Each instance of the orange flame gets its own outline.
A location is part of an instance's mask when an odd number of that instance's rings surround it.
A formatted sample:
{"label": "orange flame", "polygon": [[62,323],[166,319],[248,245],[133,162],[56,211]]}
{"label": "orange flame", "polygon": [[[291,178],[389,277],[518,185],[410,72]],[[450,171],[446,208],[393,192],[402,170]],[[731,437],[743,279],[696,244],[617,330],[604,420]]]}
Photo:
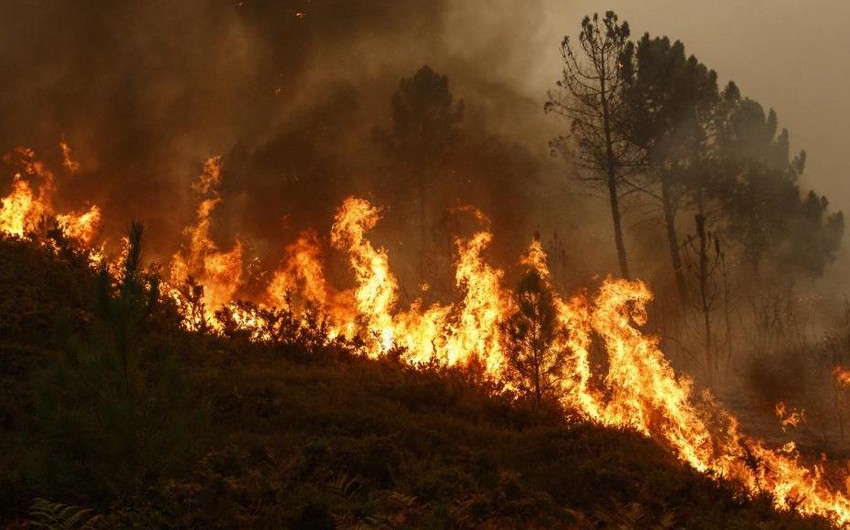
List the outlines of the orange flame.
{"label": "orange flame", "polygon": [[833,371],[834,378],[839,385],[846,386],[850,387],[850,370],[840,366],[836,366]]}
{"label": "orange flame", "polygon": [[78,172],[81,168],[81,164],[73,158],[71,148],[67,142],[63,138],[60,142],[60,148],[62,152],[63,158],[63,165],[69,172],[74,173]]}
{"label": "orange flame", "polygon": [[775,414],[779,420],[781,429],[785,432],[788,427],[798,427],[805,419],[805,410],[789,409],[784,402],[780,401],[776,405],[774,410]]}
{"label": "orange flame", "polygon": [[363,199],[349,198],[344,201],[337,214],[331,233],[331,242],[338,249],[348,251],[350,263],[358,283],[354,295],[356,307],[366,322],[376,346],[371,352],[375,356],[385,353],[393,346],[394,332],[391,312],[396,302],[398,284],[390,269],[386,250],[382,248],[375,249],[365,237],[365,232],[374,227],[380,218],[380,210]]}
{"label": "orange flame", "polygon": [[[97,206],[92,206],[87,212],[59,214],[53,208],[53,200],[56,189],[54,173],[42,162],[38,160],[32,148],[17,147],[3,159],[10,165],[21,167],[21,171],[13,175],[12,190],[6,197],[0,198],[0,232],[12,237],[25,238],[36,232],[45,219],[54,217],[64,236],[86,246],[92,244],[97,235],[101,220],[101,212]],[[63,141],[60,145],[66,158],[66,168],[75,171],[79,169],[79,164],[75,162],[70,167],[70,149]]]}
{"label": "orange flame", "polygon": [[65,235],[70,238],[78,240],[86,244],[91,243],[95,238],[101,223],[101,212],[98,206],[92,206],[87,212],[80,214],[57,214],[56,218],[59,226]]}
{"label": "orange flame", "polygon": [[[221,201],[217,188],[221,180],[221,157],[216,157],[206,160],[201,174],[193,185],[194,191],[203,197],[197,208],[196,224],[186,229],[185,234],[189,239],[187,248],[176,253],[172,258],[170,276],[171,286],[181,286],[191,277],[200,282],[204,288],[203,299],[206,321],[215,325],[215,311],[231,302],[242,281],[243,265],[243,248],[241,242],[237,241],[229,252],[220,251],[210,236],[212,213]],[[179,300],[184,294],[172,287],[172,296]]]}

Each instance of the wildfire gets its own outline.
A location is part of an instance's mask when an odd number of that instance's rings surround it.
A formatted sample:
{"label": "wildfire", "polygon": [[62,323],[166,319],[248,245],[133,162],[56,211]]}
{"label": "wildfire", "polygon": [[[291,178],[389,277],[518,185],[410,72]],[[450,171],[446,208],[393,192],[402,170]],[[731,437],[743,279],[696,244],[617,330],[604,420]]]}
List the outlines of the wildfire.
{"label": "wildfire", "polygon": [[[695,397],[691,380],[677,376],[659,348],[657,339],[640,332],[652,294],[640,281],[606,279],[593,297],[585,293],[566,300],[554,295],[558,322],[566,332],[558,336],[569,353],[570,376],[561,383],[560,394],[563,405],[586,416],[589,420],[616,427],[632,428],[669,446],[679,458],[697,470],[738,481],[751,493],[771,492],[776,508],[826,516],[839,525],[850,524],[850,504],[845,494],[830,487],[823,464],[804,466],[793,442],[772,450],[762,441],[742,434],[735,418],[714,401],[707,392]],[[398,283],[391,270],[387,250],[373,246],[366,236],[380,221],[380,210],[361,198],[348,198],[337,211],[330,239],[334,248],[347,254],[357,286],[351,291],[334,291],[325,278],[318,238],[314,232],[305,232],[288,250],[284,265],[276,272],[268,292],[270,303],[289,304],[292,292],[324,309],[332,320],[333,333],[364,338],[370,357],[378,358],[400,348],[403,360],[415,364],[435,359],[450,366],[479,362],[492,377],[499,378],[505,358],[500,346],[498,325],[510,309],[512,293],[501,286],[502,271],[487,265],[481,256],[493,237],[484,229],[465,240],[457,239],[456,285],[462,296],[460,303],[423,308],[417,300],[407,310],[398,309]],[[608,371],[594,388],[588,354],[593,335],[602,339],[608,354]],[[540,242],[535,239],[520,262],[549,283],[548,260]],[[804,413],[783,408],[777,412],[784,427],[798,425]]]}
{"label": "wildfire", "polygon": [[[197,211],[196,223],[185,230],[185,234],[188,238],[188,245],[172,257],[170,277],[171,285],[184,285],[191,277],[203,287],[202,291],[203,315],[192,315],[208,324],[216,325],[215,310],[230,303],[242,281],[243,267],[243,246],[238,240],[230,251],[222,252],[212,240],[210,235],[212,214],[221,200],[217,189],[221,179],[221,161],[220,156],[206,160],[201,174],[192,188],[201,198]],[[191,293],[185,293],[173,287],[171,293],[181,307],[185,307]],[[191,329],[199,329],[200,323],[196,318],[187,326]]]}
{"label": "wildfire", "polygon": [[[281,266],[273,273],[261,300],[250,306],[236,300],[245,275],[243,245],[237,240],[229,250],[221,250],[211,237],[213,214],[220,202],[221,158],[210,158],[193,187],[198,199],[195,223],[184,231],[185,246],[172,257],[167,292],[178,303],[188,329],[224,329],[216,310],[229,315],[229,325],[246,332],[253,341],[274,340],[276,318],[315,310],[327,320],[313,327],[333,341],[334,337],[358,338],[369,356],[375,359],[393,353],[409,364],[438,362],[448,366],[476,364],[495,380],[503,375],[506,360],[499,329],[515,304],[514,293],[502,286],[503,271],[488,264],[484,257],[492,239],[487,218],[477,210],[466,208],[480,223],[480,229],[467,238],[456,240],[455,280],[459,302],[424,306],[420,300],[399,308],[399,283],[390,266],[388,249],[374,246],[367,235],[380,222],[381,210],[362,198],[349,197],[338,208],[329,237],[331,249],[323,250],[321,237],[314,231],[305,231],[287,248]],[[837,476],[822,463],[806,465],[792,442],[776,449],[741,432],[737,420],[706,392],[696,395],[691,379],[676,374],[661,350],[658,339],[641,331],[653,293],[640,281],[605,279],[596,291],[563,298],[553,289],[544,248],[536,238],[519,262],[536,273],[552,293],[559,350],[568,352],[566,376],[558,382],[557,397],[565,407],[599,424],[635,430],[667,446],[678,458],[700,472],[737,481],[749,494],[770,493],[776,508],[826,516],[836,525],[850,525],[850,502],[846,493],[831,486]],[[25,149],[14,152],[23,171],[14,177],[12,194],[2,199],[0,230],[22,238],[44,214],[52,214],[53,175]],[[345,254],[356,285],[351,290],[338,290],[327,280],[323,259],[327,250]],[[101,214],[95,206],[86,213],[56,217],[66,235],[88,242]],[[593,374],[589,357],[594,339],[607,351],[607,372]],[[783,429],[800,424],[805,414],[778,403],[775,411]],[[850,370],[835,368],[836,382],[850,385]],[[308,317],[298,315],[296,325],[314,326]]]}
{"label": "wildfire", "polygon": [[[56,189],[54,173],[42,162],[38,160],[33,150],[25,147],[17,147],[4,158],[4,162],[21,170],[13,175],[11,192],[5,197],[0,198],[0,231],[6,235],[21,238],[27,238],[38,231],[45,222],[53,219],[66,238],[73,240],[84,246],[90,246],[96,238],[101,222],[101,211],[96,205],[84,212],[60,214],[55,211],[53,201]],[[60,145],[65,159],[64,166],[71,172],[77,172],[81,166],[70,158],[70,149],[64,141]]]}
{"label": "wildfire", "polygon": [[[706,392],[696,397],[690,379],[676,375],[658,345],[658,340],[639,331],[647,318],[646,308],[653,296],[643,282],[606,279],[594,295],[583,293],[566,300],[554,293],[558,324],[565,332],[555,335],[569,353],[570,375],[560,383],[560,400],[564,406],[604,425],[634,429],[667,445],[678,457],[698,471],[738,481],[752,494],[770,492],[778,509],[795,509],[801,513],[825,516],[838,525],[850,524],[850,503],[844,493],[830,488],[823,465],[804,466],[793,442],[772,450],[763,441],[741,434],[737,421]],[[448,366],[479,363],[491,377],[500,378],[505,359],[499,340],[499,324],[510,310],[512,293],[501,286],[502,271],[487,264],[482,255],[492,240],[486,217],[476,210],[469,210],[484,228],[467,239],[457,239],[456,286],[462,296],[459,303],[424,307],[417,300],[406,309],[398,308],[398,282],[391,269],[387,249],[374,247],[366,235],[380,222],[381,210],[362,198],[347,198],[338,209],[330,235],[331,247],[346,254],[357,285],[352,290],[338,291],[326,280],[319,237],[314,231],[306,231],[286,249],[284,263],[272,276],[265,302],[271,307],[293,307],[294,297],[321,310],[330,320],[328,336],[361,337],[371,358],[378,358],[396,350],[407,363],[416,364],[436,360]],[[200,203],[197,224],[188,230],[191,251],[177,264],[193,264],[205,287],[212,285],[216,296],[208,299],[208,309],[227,304],[237,325],[245,328],[256,341],[267,338],[257,329],[268,322],[259,314],[239,310],[228,297],[234,293],[241,270],[236,260],[226,260],[224,256],[241,256],[241,246],[222,255],[209,239],[209,215],[219,199],[214,193]],[[519,262],[534,271],[551,287],[546,252],[536,238]],[[608,354],[608,371],[595,386],[588,354],[594,335],[602,341]],[[219,161],[208,161],[197,189],[209,194],[219,180]],[[803,418],[803,411],[788,410],[782,403],[776,410],[783,428],[799,425]],[[220,276],[211,275],[210,257],[223,260]]]}

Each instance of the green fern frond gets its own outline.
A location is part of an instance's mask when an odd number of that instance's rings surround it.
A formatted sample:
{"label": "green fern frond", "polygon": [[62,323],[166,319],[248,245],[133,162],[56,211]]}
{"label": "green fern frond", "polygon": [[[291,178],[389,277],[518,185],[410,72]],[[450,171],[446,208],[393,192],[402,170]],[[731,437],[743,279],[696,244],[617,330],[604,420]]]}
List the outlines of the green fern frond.
{"label": "green fern frond", "polygon": [[351,478],[347,473],[343,473],[336,476],[329,484],[331,490],[339,496],[343,498],[352,498],[361,488],[362,479],[358,474]]}
{"label": "green fern frond", "polygon": [[36,498],[30,508],[29,513],[31,527],[49,530],[95,530],[96,524],[102,517],[95,513],[93,509],[56,502],[41,498]]}

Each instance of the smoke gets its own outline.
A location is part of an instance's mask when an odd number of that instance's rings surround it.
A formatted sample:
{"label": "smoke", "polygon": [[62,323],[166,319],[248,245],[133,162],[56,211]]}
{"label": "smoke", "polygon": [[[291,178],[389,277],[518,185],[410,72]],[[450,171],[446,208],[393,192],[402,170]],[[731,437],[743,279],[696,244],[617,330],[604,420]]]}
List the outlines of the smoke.
{"label": "smoke", "polygon": [[[335,208],[347,194],[360,194],[387,206],[385,223],[374,233],[400,260],[407,260],[415,250],[403,244],[407,234],[389,229],[404,213],[404,198],[387,201],[379,183],[388,175],[386,157],[372,137],[374,128],[389,126],[391,97],[399,82],[425,64],[448,77],[454,98],[466,103],[462,137],[431,206],[431,218],[437,225],[456,206],[475,204],[492,219],[496,240],[489,252],[500,265],[513,264],[536,230],[548,241],[557,231],[560,245],[594,250],[569,263],[576,278],[613,268],[604,202],[587,202],[570,181],[570,170],[549,154],[547,141],[563,130],[566,124],[541,112],[546,91],[559,76],[557,43],[563,32],[574,28],[580,16],[544,0],[529,3],[409,0],[405,2],[324,0],[278,1],[242,0],[131,1],[127,2],[52,0],[35,1],[11,0],[0,7],[0,149],[5,153],[17,145],[29,145],[53,167],[61,167],[60,139],[67,141],[82,169],[57,180],[59,199],[71,209],[94,203],[102,208],[107,234],[119,234],[133,217],[146,221],[153,253],[163,258],[174,252],[195,213],[190,185],[207,157],[223,155],[222,205],[216,210],[212,236],[226,249],[239,237],[251,253],[273,263],[305,227],[327,235]],[[2,168],[0,186],[6,186],[12,168]]]}
{"label": "smoke", "polygon": [[[609,209],[603,196],[594,201],[574,178],[576,169],[549,154],[548,140],[564,132],[568,124],[542,111],[546,94],[561,74],[558,44],[565,33],[575,33],[582,15],[599,8],[586,2],[484,0],[222,0],[140,1],[6,0],[0,7],[0,154],[20,145],[30,146],[57,171],[58,211],[78,210],[96,203],[101,208],[108,235],[114,239],[134,217],[147,223],[151,254],[166,262],[180,245],[184,227],[193,223],[196,211],[191,186],[207,158],[222,155],[221,202],[213,213],[210,237],[225,252],[239,240],[247,256],[260,256],[270,271],[281,261],[285,247],[309,227],[319,233],[329,261],[328,281],[338,288],[353,287],[347,260],[327,242],[336,209],[348,195],[362,196],[383,207],[383,219],[368,236],[377,246],[385,246],[399,280],[402,303],[419,295],[418,282],[428,281],[437,297],[453,289],[454,236],[469,236],[482,227],[467,205],[479,208],[488,218],[495,237],[483,260],[506,269],[505,284],[512,284],[520,270],[517,261],[536,231],[547,248],[554,280],[563,293],[616,268]],[[421,257],[408,223],[411,197],[389,195],[384,184],[396,177],[373,133],[376,128],[390,128],[390,100],[399,83],[426,64],[448,77],[453,97],[466,103],[462,131],[449,161],[442,166],[429,208],[436,257],[426,277],[414,266]],[[626,213],[627,246],[634,269],[656,287],[671,277],[657,212],[635,206]],[[694,39],[657,24],[664,15],[656,8],[615,7],[637,30],[683,39],[691,51],[725,76],[739,75],[703,52],[716,42]],[[80,171],[62,172],[61,138],[69,144]],[[0,193],[8,188],[12,167],[0,167]],[[699,337],[685,329],[678,338],[701,347]],[[660,327],[674,318],[659,311]],[[704,26],[700,16],[686,23]]]}

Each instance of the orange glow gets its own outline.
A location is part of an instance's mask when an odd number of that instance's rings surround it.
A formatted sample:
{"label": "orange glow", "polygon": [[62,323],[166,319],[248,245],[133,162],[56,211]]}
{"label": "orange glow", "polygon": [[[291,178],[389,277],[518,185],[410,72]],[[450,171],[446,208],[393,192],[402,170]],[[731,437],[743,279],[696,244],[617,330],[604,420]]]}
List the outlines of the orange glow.
{"label": "orange glow", "polygon": [[784,404],[786,403],[780,401],[775,407],[775,414],[779,420],[781,429],[785,431],[789,428],[799,426],[805,419],[805,410],[790,409]]}
{"label": "orange glow", "polygon": [[[187,329],[223,332],[224,326],[215,311],[225,310],[234,326],[255,341],[275,340],[274,311],[290,312],[301,326],[313,325],[300,312],[314,308],[328,320],[320,330],[330,341],[336,337],[357,338],[371,359],[393,354],[411,365],[433,362],[448,366],[480,365],[493,380],[502,378],[506,361],[499,328],[515,303],[513,292],[503,286],[503,271],[487,263],[486,252],[493,239],[486,216],[467,206],[481,226],[469,238],[455,240],[454,276],[458,302],[424,306],[420,300],[399,308],[399,283],[391,268],[388,249],[373,245],[368,236],[381,220],[381,210],[363,198],[349,197],[337,209],[329,239],[331,249],[323,249],[320,235],[306,230],[285,251],[283,261],[254,305],[237,301],[244,274],[244,245],[237,239],[228,250],[222,250],[212,239],[213,214],[220,203],[221,158],[210,158],[193,186],[197,199],[195,221],[184,232],[184,245],[171,259],[166,291],[177,303]],[[652,294],[643,282],[607,278],[594,292],[581,292],[567,298],[554,292],[545,249],[536,238],[519,263],[535,271],[553,292],[558,349],[568,352],[567,373],[559,382],[558,399],[565,408],[601,425],[632,429],[659,442],[696,471],[738,482],[748,494],[771,493],[775,508],[825,516],[837,525],[850,525],[850,502],[845,491],[832,485],[847,479],[847,470],[827,469],[826,463],[807,464],[792,442],[772,449],[763,441],[743,433],[736,419],[707,392],[696,394],[692,380],[675,372],[659,346],[659,340],[643,331]],[[19,149],[11,155],[21,171],[13,179],[11,194],[1,199],[0,230],[19,238],[36,229],[43,215],[53,215],[54,175],[36,160],[31,150]],[[68,236],[90,244],[99,224],[100,210],[93,206],[87,213],[56,215],[58,224]],[[345,255],[355,284],[351,290],[339,290],[327,279],[324,255],[336,251]],[[800,424],[804,414],[778,403],[775,411],[783,430]],[[606,369],[591,368],[591,344],[603,345]],[[837,366],[834,373],[837,383],[850,385],[850,371]],[[190,302],[199,296],[202,306]]]}
{"label": "orange glow", "polygon": [[[30,148],[18,147],[4,157],[4,162],[21,170],[13,175],[11,191],[7,196],[0,198],[0,231],[8,236],[27,238],[38,232],[45,222],[52,218],[66,237],[85,246],[91,245],[97,236],[101,221],[101,212],[97,206],[92,206],[89,210],[82,213],[69,213],[61,214],[55,211],[53,204],[56,190],[54,173],[42,162],[37,159],[34,151]],[[64,142],[60,144],[65,158],[65,167],[70,171],[77,171],[80,165],[70,159],[70,149]]]}
{"label": "orange glow", "polygon": [[60,142],[60,148],[62,152],[63,158],[63,167],[71,173],[75,173],[79,171],[81,167],[81,164],[73,158],[71,148],[67,142],[63,138]]}
{"label": "orange glow", "polygon": [[836,366],[833,371],[833,374],[836,382],[841,385],[850,387],[850,370],[840,366]]}
{"label": "orange glow", "polygon": [[[189,243],[172,257],[170,273],[170,285],[175,286],[183,286],[191,277],[204,287],[203,300],[206,321],[214,326],[217,321],[214,314],[216,310],[230,303],[241,283],[243,271],[243,246],[238,240],[230,251],[221,251],[212,240],[210,235],[212,214],[221,200],[217,189],[221,180],[221,161],[220,156],[206,160],[201,174],[192,189],[200,196],[201,200],[197,208],[196,223],[184,231]],[[172,286],[172,295],[182,307],[185,294]]]}

